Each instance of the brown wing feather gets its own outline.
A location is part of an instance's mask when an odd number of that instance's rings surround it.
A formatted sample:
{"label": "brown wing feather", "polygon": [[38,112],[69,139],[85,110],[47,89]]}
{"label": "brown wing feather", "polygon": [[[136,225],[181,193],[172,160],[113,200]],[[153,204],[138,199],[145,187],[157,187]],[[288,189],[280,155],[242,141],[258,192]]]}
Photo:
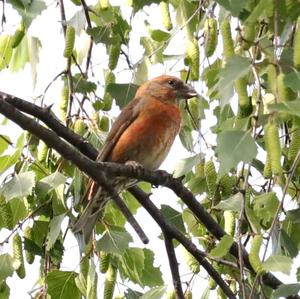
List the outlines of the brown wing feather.
{"label": "brown wing feather", "polygon": [[[97,161],[103,161],[101,162],[107,161],[108,157],[109,157],[112,150],[119,139],[128,126],[136,119],[139,113],[138,105],[141,100],[139,97],[135,98],[123,109],[121,113],[113,124],[111,129],[101,150],[97,158]],[[97,185],[94,181],[90,179],[86,191],[79,202],[83,202],[88,199],[92,198],[94,193],[97,189]]]}
{"label": "brown wing feather", "polygon": [[108,158],[113,148],[119,139],[120,137],[129,125],[135,120],[139,113],[138,105],[141,100],[140,98],[134,98],[122,111],[121,113],[113,124],[113,125],[108,135],[103,147],[100,152],[97,158],[97,161],[107,161]]}

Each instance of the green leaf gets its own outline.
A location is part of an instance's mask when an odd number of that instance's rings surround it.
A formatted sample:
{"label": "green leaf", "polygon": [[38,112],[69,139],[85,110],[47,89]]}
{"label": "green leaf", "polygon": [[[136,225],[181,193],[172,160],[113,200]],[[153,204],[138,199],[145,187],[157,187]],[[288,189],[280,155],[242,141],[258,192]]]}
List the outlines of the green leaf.
{"label": "green leaf", "polygon": [[273,8],[273,1],[271,0],[262,0],[258,2],[258,3],[247,19],[246,18],[245,23],[253,24],[254,22],[258,20],[260,16],[264,14],[267,9],[270,10]]}
{"label": "green leaf", "polygon": [[291,210],[290,210],[286,212],[286,220],[288,220],[294,223],[300,223],[300,208],[295,209]]}
{"label": "green leaf", "polygon": [[144,56],[146,56],[150,61],[153,64],[159,63],[163,63],[163,53],[167,45],[167,43],[165,42],[159,42],[155,41],[148,37],[141,37],[140,40],[141,45],[145,48]]}
{"label": "green leaf", "polygon": [[219,176],[220,176],[228,172],[231,168],[235,168],[239,162],[251,162],[256,156],[257,152],[257,148],[255,142],[253,138],[249,132],[239,131],[233,131],[225,131],[220,133],[217,138],[217,149],[218,157],[220,161],[220,167]]}
{"label": "green leaf", "polygon": [[136,214],[137,211],[140,206],[140,204],[139,203],[131,193],[127,191],[123,191],[122,194],[122,198],[124,201],[126,205],[130,210],[132,214]]}
{"label": "green leaf", "polygon": [[65,298],[80,299],[81,297],[80,292],[75,283],[75,277],[77,276],[77,272],[65,271],[53,270],[47,275],[46,280],[47,286],[47,291],[51,296],[53,298],[61,298],[61,299]]}
{"label": "green leaf", "polygon": [[158,42],[167,41],[170,37],[170,33],[157,29],[156,30],[152,30],[150,31],[150,35],[152,39]]}
{"label": "green leaf", "polygon": [[204,178],[198,177],[196,176],[192,178],[187,182],[187,186],[194,195],[200,194],[207,191],[207,186],[206,179]]}
{"label": "green leaf", "polygon": [[247,0],[217,0],[216,2],[220,4],[222,6],[227,10],[231,12],[233,16],[237,17],[240,13],[246,6],[248,2]]}
{"label": "green leaf", "polygon": [[294,71],[289,73],[284,76],[284,82],[287,87],[289,87],[296,92],[300,91],[300,72],[298,72]]}
{"label": "green leaf", "polygon": [[296,295],[299,294],[300,289],[300,285],[299,283],[296,283],[292,284],[282,284],[274,291],[273,296],[274,299],[281,298],[283,297],[286,298],[290,296]]}
{"label": "green leaf", "polygon": [[222,201],[214,207],[217,209],[226,210],[230,210],[238,212],[240,212],[240,211],[242,207],[243,196],[242,193],[239,192],[225,200]]}
{"label": "green leaf", "polygon": [[51,220],[49,226],[49,232],[47,238],[46,249],[48,252],[52,248],[56,241],[60,233],[61,229],[61,224],[64,219],[65,215],[66,214],[62,214],[58,216],[54,216]]}
{"label": "green leaf", "polygon": [[182,218],[182,214],[171,207],[167,205],[161,205],[161,209],[160,210],[166,219],[178,229],[182,232],[185,233],[185,227]]}
{"label": "green leaf", "polygon": [[[103,220],[111,225],[113,225],[119,227],[124,227],[125,224],[127,220],[126,219],[120,210],[113,201],[109,201],[105,209],[104,218]],[[96,228],[96,230],[98,233],[97,229],[97,225]],[[101,233],[103,232],[98,231]]]}
{"label": "green leaf", "polygon": [[[229,58],[224,68],[220,70],[219,76],[219,80],[217,84],[215,86],[213,90],[217,90],[221,99],[222,106],[223,106],[228,103],[229,100],[231,96],[231,91],[236,80],[244,76],[249,72],[250,68],[250,63],[249,59],[244,57],[238,56],[231,56],[233,57]],[[223,94],[226,93],[225,97]]]}
{"label": "green leaf", "polygon": [[25,198],[13,198],[13,199],[9,201],[10,206],[11,208],[13,219],[13,225],[15,225],[21,220],[25,219],[26,216],[28,216],[28,205]]}
{"label": "green leaf", "polygon": [[296,273],[296,277],[298,282],[300,279],[300,267],[298,267]]}
{"label": "green leaf", "polygon": [[132,6],[133,4],[134,10],[135,12],[139,10],[145,6],[150,5],[153,3],[158,3],[161,1],[159,0],[133,0]]}
{"label": "green leaf", "polygon": [[3,254],[1,255],[0,256],[0,270],[1,268],[0,275],[0,281],[4,280],[8,277],[13,275],[14,271],[18,268],[19,264],[19,262],[16,262],[16,260],[12,258],[9,254]]}
{"label": "green leaf", "polygon": [[161,299],[165,293],[167,288],[166,286],[159,286],[161,287],[156,287],[151,289],[144,294],[144,295],[139,298],[141,299]]}
{"label": "green leaf", "polygon": [[19,174],[15,174],[15,176],[8,182],[4,184],[0,191],[6,199],[6,201],[8,201],[14,198],[23,197],[27,196],[27,195],[31,194],[33,188],[35,184],[35,173],[32,171],[27,171],[29,172],[24,172]]}
{"label": "green leaf", "polygon": [[52,205],[53,211],[55,216],[65,213],[68,209],[65,202],[64,185],[59,185],[55,190],[52,195]]}
{"label": "green leaf", "polygon": [[22,17],[26,27],[27,28],[31,25],[32,21],[39,15],[40,15],[43,10],[46,9],[46,5],[44,1],[37,0],[27,1],[12,0],[8,0],[8,3],[12,4],[14,7]]}
{"label": "green leaf", "polygon": [[33,86],[34,85],[36,84],[37,76],[37,66],[39,62],[39,50],[41,46],[41,44],[40,40],[36,37],[31,37],[27,40],[29,41],[30,55],[31,74],[33,82]]}
{"label": "green leaf", "polygon": [[97,241],[97,247],[96,245],[97,250],[100,250],[109,253],[114,253],[120,255],[122,255],[127,248],[129,243],[132,242],[132,237],[122,228],[118,227],[114,227],[107,231],[105,233],[99,241]]}
{"label": "green leaf", "polygon": [[176,21],[178,26],[183,26],[189,39],[193,38],[193,33],[195,32],[200,20],[195,12],[196,11],[198,7],[196,1],[179,1],[179,4],[176,10]]}
{"label": "green leaf", "polygon": [[49,221],[42,220],[39,220],[35,221],[32,228],[33,234],[33,240],[36,245],[41,248],[44,246],[46,238],[48,233]]}
{"label": "green leaf", "polygon": [[133,83],[139,85],[140,85],[149,79],[149,68],[152,66],[148,58],[144,59],[137,65],[134,78],[133,79]]}
{"label": "green leaf", "polygon": [[138,284],[141,286],[143,286],[142,278],[143,276],[145,257],[143,250],[139,248],[128,248],[121,257],[119,267],[120,273],[122,278],[127,278],[133,282]]}
{"label": "green leaf", "polygon": [[254,213],[258,218],[263,226],[268,228],[271,224],[276,212],[278,207],[279,201],[275,193],[276,192],[268,192],[270,193],[265,193],[261,195],[254,197],[252,204]]}
{"label": "green leaf", "polygon": [[270,104],[267,106],[270,112],[275,112],[273,111],[282,112],[286,112],[291,115],[294,115],[300,117],[300,102],[299,100],[295,100],[295,101],[281,103],[275,104]]}
{"label": "green leaf", "polygon": [[211,250],[210,255],[217,258],[221,258],[225,256],[229,251],[234,241],[232,237],[233,236],[228,235],[224,235],[221,239],[217,246]]}
{"label": "green leaf", "polygon": [[115,8],[114,13],[114,21],[112,27],[112,32],[113,32],[115,36],[119,36],[122,42],[123,43],[128,44],[129,40],[129,35],[131,31],[131,27],[127,21],[127,20],[123,18],[121,12],[119,8]]}
{"label": "green leaf", "polygon": [[283,222],[282,229],[284,229],[284,230],[290,239],[293,241],[295,247],[296,246],[298,249],[300,246],[300,236],[299,232],[300,228],[300,223],[295,223],[285,219]]}
{"label": "green leaf", "polygon": [[85,30],[86,24],[86,19],[84,10],[80,10],[76,12],[75,12],[73,16],[66,22],[66,26],[67,25],[71,26],[75,28],[75,32],[78,36],[81,34],[82,30]]}
{"label": "green leaf", "polygon": [[182,214],[182,217],[184,221],[188,228],[188,232],[192,233],[194,236],[199,237],[204,236],[207,232],[206,228],[202,225],[192,212],[188,209],[185,209]]}
{"label": "green leaf", "polygon": [[[86,289],[87,298],[90,299],[97,298],[97,294],[93,293],[96,291],[97,293],[97,283],[98,279],[95,267],[95,263],[94,263],[93,259],[90,259],[90,264],[88,273],[87,278],[86,285]],[[95,285],[96,282],[96,287]]]}
{"label": "green leaf", "polygon": [[217,84],[219,77],[220,71],[222,68],[222,61],[219,59],[218,58],[215,62],[206,68],[204,70],[202,76],[203,82],[204,80],[208,89],[207,96],[208,94],[209,99],[213,100],[214,99],[218,98],[218,94],[216,90],[215,89],[215,85]]}
{"label": "green leaf", "polygon": [[138,88],[138,86],[134,84],[110,84],[107,86],[107,90],[116,101],[117,105],[122,109],[129,101],[133,99],[135,95]]}
{"label": "green leaf", "polygon": [[285,275],[290,275],[291,268],[292,264],[292,259],[289,257],[281,255],[277,255],[273,254],[264,262],[263,263],[263,268],[267,271],[281,272],[287,274]]}
{"label": "green leaf", "polygon": [[179,135],[181,142],[186,149],[191,152],[193,152],[194,146],[193,141],[192,132],[191,128],[190,128],[186,126],[182,126],[180,131]]}
{"label": "green leaf", "polygon": [[174,171],[173,176],[176,178],[180,177],[191,171],[194,166],[198,163],[199,163],[201,156],[199,155],[194,155],[194,156],[187,158],[179,160],[176,165]]}
{"label": "green leaf", "polygon": [[93,41],[97,44],[99,43],[103,43],[107,45],[110,45],[114,43],[118,40],[117,38],[113,36],[112,38],[111,33],[111,31],[109,27],[107,26],[103,27],[100,26],[92,28],[87,28],[86,33],[93,37]]}
{"label": "green leaf", "polygon": [[1,283],[1,287],[0,296],[1,299],[9,299],[10,297],[10,289],[6,283],[5,281]]}
{"label": "green leaf", "polygon": [[137,283],[143,287],[147,286],[150,287],[161,285],[163,284],[162,275],[161,271],[158,267],[154,267],[154,254],[151,250],[144,248],[145,249],[135,248],[128,248],[120,260],[120,270],[121,276],[128,278],[134,282]]}
{"label": "green leaf", "polygon": [[145,286],[151,287],[156,286],[163,285],[162,273],[161,272],[159,268],[160,267],[154,267],[154,254],[151,250],[144,248],[143,250],[145,258],[144,262],[144,266],[143,270],[142,279],[141,278],[144,287]]}
{"label": "green leaf", "polygon": [[280,232],[280,242],[281,248],[282,246],[290,257],[295,258],[298,254],[298,249],[293,239],[291,239],[284,229],[281,229]]}
{"label": "green leaf", "polygon": [[128,286],[127,288],[124,292],[125,296],[125,298],[136,299],[140,299],[140,297],[144,294],[139,291],[131,289]]}
{"label": "green leaf", "polygon": [[80,74],[75,74],[73,77],[74,92],[78,92],[79,93],[84,94],[96,91],[97,87],[97,86],[95,83],[91,82],[86,79]]}
{"label": "green leaf", "polygon": [[12,53],[12,45],[11,47],[12,36],[10,35],[4,35],[4,34],[0,36],[0,54],[1,52],[0,59],[0,70],[2,70],[8,67],[11,59]]}
{"label": "green leaf", "polygon": [[16,149],[14,153],[10,155],[5,155],[1,157],[0,158],[0,173],[2,173],[16,163],[19,159],[23,150],[24,146],[25,137],[22,133],[18,140],[16,145]]}
{"label": "green leaf", "polygon": [[252,209],[252,208],[247,205],[246,204],[245,211],[247,218],[247,220],[250,226],[252,231],[257,234],[260,234],[261,232],[261,227],[259,221],[259,220]]}
{"label": "green leaf", "polygon": [[28,40],[27,36],[24,36],[19,46],[14,49],[12,57],[10,63],[10,69],[12,72],[16,72],[24,68],[27,62],[30,62],[30,54],[29,49]]}
{"label": "green leaf", "polygon": [[50,175],[46,177],[45,177],[38,182],[37,181],[36,191],[37,195],[41,198],[43,198],[51,191],[62,185],[66,182],[67,178],[59,172],[55,172]]}
{"label": "green leaf", "polygon": [[0,156],[8,147],[10,141],[11,143],[9,136],[3,135],[2,136],[0,139]]}

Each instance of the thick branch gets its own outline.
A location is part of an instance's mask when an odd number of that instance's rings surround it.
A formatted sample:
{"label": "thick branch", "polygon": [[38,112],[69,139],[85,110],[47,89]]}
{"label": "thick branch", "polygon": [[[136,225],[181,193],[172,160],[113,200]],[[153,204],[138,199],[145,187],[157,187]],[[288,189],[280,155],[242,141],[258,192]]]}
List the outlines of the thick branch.
{"label": "thick branch", "polygon": [[[54,148],[58,152],[66,159],[72,161],[80,169],[86,173],[95,181],[101,185],[115,202],[126,218],[131,225],[145,244],[150,242],[140,226],[135,219],[132,214],[118,194],[106,179],[103,172],[98,170],[95,162],[93,162],[62,140],[52,131],[45,128],[32,119],[26,116],[4,100],[0,98],[0,112],[8,118],[13,121],[24,129],[29,131],[45,142],[50,147]],[[92,162],[93,168],[89,170],[89,164]],[[76,155],[75,161],[73,160]]]}
{"label": "thick branch", "polygon": [[179,242],[196,258],[199,263],[216,282],[222,289],[228,298],[236,298],[230,289],[224,281],[219,274],[211,265],[206,259],[206,254],[199,250],[194,243],[187,238],[177,229],[166,221],[165,218],[160,211],[154,204],[146,193],[139,188],[135,186],[128,189],[139,202],[149,213],[161,228],[165,236],[168,236],[175,239]]}
{"label": "thick branch", "polygon": [[58,135],[60,136],[70,143],[75,147],[81,152],[92,159],[95,160],[98,154],[97,150],[83,138],[69,129],[60,122],[58,120],[51,111],[48,107],[44,108],[23,100],[19,98],[0,92],[0,100],[4,100],[11,104],[15,107],[22,111],[35,117],[42,121]]}

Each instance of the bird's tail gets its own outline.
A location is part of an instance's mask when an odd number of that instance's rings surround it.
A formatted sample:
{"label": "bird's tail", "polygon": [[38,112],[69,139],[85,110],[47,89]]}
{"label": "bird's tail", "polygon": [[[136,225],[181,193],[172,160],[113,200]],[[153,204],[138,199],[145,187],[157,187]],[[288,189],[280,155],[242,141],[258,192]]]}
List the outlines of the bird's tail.
{"label": "bird's tail", "polygon": [[[92,184],[90,187],[90,192],[86,193],[85,197],[88,197],[89,201],[85,209],[82,214],[74,225],[72,229],[73,233],[82,233],[85,244],[87,244],[90,240],[95,226],[98,219],[100,218],[105,206],[108,201],[110,197],[107,193],[103,191],[101,187],[96,184]],[[113,181],[113,186],[118,193],[124,189],[128,188],[136,184],[137,180],[130,180],[122,178],[118,178]]]}
{"label": "bird's tail", "polygon": [[83,235],[84,241],[86,245],[90,240],[96,223],[104,209],[105,205],[108,201],[108,197],[106,193],[101,192],[101,188],[99,187],[94,197],[90,199],[89,203],[85,209],[82,214],[76,222],[71,230],[75,233],[82,233]]}

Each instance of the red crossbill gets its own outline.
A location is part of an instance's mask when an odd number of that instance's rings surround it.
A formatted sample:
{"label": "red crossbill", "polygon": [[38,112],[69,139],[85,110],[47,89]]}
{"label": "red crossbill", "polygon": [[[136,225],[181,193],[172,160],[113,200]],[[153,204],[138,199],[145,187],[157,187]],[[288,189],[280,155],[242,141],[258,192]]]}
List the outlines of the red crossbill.
{"label": "red crossbill", "polygon": [[[186,84],[181,80],[175,77],[166,75],[162,75],[146,82],[139,87],[134,98],[122,111],[114,123],[110,132],[97,159],[99,161],[105,161],[121,163],[131,162],[133,161],[151,170],[157,169],[165,159],[179,131],[181,119],[180,112],[178,104],[180,99],[188,99],[197,96],[197,92],[190,86]],[[89,188],[88,193],[89,201],[83,213],[73,227],[74,232],[82,231],[86,243],[89,241],[95,225],[100,216],[102,210],[109,197],[97,184],[92,183]],[[110,182],[119,192],[130,185],[134,181],[124,178],[110,178]]]}

